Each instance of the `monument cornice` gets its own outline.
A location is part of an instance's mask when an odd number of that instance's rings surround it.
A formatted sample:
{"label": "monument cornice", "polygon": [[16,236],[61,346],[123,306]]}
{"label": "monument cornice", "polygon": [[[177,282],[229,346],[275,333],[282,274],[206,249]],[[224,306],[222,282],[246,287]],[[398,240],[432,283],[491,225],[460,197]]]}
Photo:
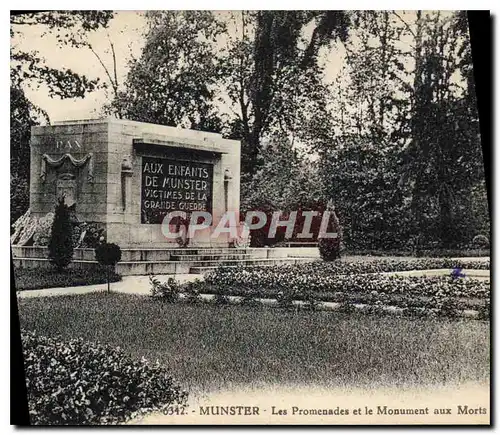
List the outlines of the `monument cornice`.
{"label": "monument cornice", "polygon": [[180,138],[153,134],[144,134],[142,137],[133,139],[133,147],[140,150],[145,148],[150,149],[154,147],[158,150],[170,148],[189,150],[212,154],[229,154],[228,150],[224,149],[217,143],[213,141],[199,140],[189,138],[188,140]]}

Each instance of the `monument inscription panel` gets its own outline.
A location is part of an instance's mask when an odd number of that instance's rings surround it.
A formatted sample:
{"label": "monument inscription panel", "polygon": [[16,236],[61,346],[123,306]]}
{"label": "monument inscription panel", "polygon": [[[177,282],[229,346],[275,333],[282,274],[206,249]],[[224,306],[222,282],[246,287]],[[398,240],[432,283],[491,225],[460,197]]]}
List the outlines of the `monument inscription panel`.
{"label": "monument inscription panel", "polygon": [[164,217],[168,212],[181,211],[188,213],[195,211],[206,211],[212,214],[212,197],[213,165],[201,162],[185,161],[142,156],[141,223],[154,224],[161,224]]}

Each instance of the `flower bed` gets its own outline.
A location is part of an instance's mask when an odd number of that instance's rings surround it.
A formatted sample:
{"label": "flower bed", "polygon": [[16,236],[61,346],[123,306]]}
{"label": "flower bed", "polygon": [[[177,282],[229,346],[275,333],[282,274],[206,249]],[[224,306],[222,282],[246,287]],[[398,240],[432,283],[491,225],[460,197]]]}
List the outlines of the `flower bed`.
{"label": "flower bed", "polygon": [[228,294],[236,296],[246,296],[251,293],[257,297],[275,298],[281,293],[286,293],[296,300],[306,300],[311,293],[319,301],[338,302],[347,301],[361,303],[374,303],[378,301],[385,304],[401,306],[405,306],[410,302],[414,304],[424,303],[437,298],[455,298],[467,300],[466,305],[474,306],[475,302],[490,298],[490,286],[486,281],[455,279],[447,277],[405,277],[381,275],[344,275],[342,276],[317,277],[313,280],[300,276],[293,279],[280,277],[271,285],[263,286],[255,281],[246,280],[237,285],[231,284],[218,284],[207,282],[197,283],[197,292],[209,294]]}
{"label": "flower bed", "polygon": [[30,331],[22,331],[22,339],[28,396],[29,411],[31,424],[50,425],[106,424],[123,422],[141,412],[157,410],[169,405],[186,404],[188,394],[180,389],[162,366],[157,365],[151,366],[145,360],[137,361],[130,358],[121,350],[77,339],[66,342],[61,341],[57,338],[47,338]]}
{"label": "flower bed", "polygon": [[[414,294],[431,296],[441,288],[445,291],[452,291],[462,293],[456,295],[475,297],[475,288],[480,294],[487,287],[489,293],[489,285],[475,280],[451,280],[446,277],[408,277],[381,275],[375,273],[382,272],[414,270],[422,270],[440,268],[465,268],[465,263],[444,261],[434,262],[426,260],[404,261],[394,261],[382,260],[374,263],[345,263],[341,262],[333,263],[319,262],[291,265],[268,267],[264,270],[260,267],[242,268],[219,268],[207,274],[204,283],[222,287],[241,287],[259,289],[284,289],[288,291],[306,289],[313,292],[327,291],[332,292],[339,291],[360,292],[373,290],[384,293],[395,293]],[[489,262],[472,262],[466,266],[475,269],[489,269]]]}
{"label": "flower bed", "polygon": [[[465,310],[472,310],[484,312],[490,297],[490,282],[473,279],[464,279],[447,276],[426,277],[422,276],[397,276],[379,273],[394,271],[462,268],[489,269],[489,262],[485,261],[462,262],[448,259],[417,259],[413,260],[382,260],[368,263],[340,262],[329,263],[323,262],[268,267],[230,268],[219,268],[206,275],[205,281],[189,284],[190,290],[202,294],[242,296],[245,301],[254,298],[269,298],[287,302],[279,305],[290,306],[291,300],[302,301],[309,305],[316,301],[349,304],[366,304],[370,306],[391,306],[401,308],[410,315],[425,314],[454,315]],[[180,292],[184,291],[181,285]]]}
{"label": "flower bed", "polygon": [[486,270],[490,269],[490,262],[478,260],[467,262],[449,259],[425,259],[385,260],[369,261],[371,262],[346,262],[342,261],[330,262],[316,262],[288,265],[282,265],[267,267],[263,270],[260,266],[252,266],[244,268],[222,267],[208,273],[205,278],[206,283],[244,285],[249,284],[268,287],[273,287],[277,285],[293,286],[293,281],[299,280],[302,286],[304,281],[311,282],[315,280],[320,280],[334,276],[338,279],[338,275],[349,275],[388,272],[394,272],[416,270],[465,268]]}

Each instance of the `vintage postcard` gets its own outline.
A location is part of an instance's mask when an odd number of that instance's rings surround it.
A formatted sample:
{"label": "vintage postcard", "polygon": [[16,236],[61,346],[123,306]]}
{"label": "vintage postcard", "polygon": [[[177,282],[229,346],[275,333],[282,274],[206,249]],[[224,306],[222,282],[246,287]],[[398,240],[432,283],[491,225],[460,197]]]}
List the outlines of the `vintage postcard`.
{"label": "vintage postcard", "polygon": [[11,244],[30,425],[489,425],[492,413],[490,402],[490,221],[470,32],[471,15],[464,11],[330,11],[326,10],[182,11],[68,11],[11,13],[11,211]]}

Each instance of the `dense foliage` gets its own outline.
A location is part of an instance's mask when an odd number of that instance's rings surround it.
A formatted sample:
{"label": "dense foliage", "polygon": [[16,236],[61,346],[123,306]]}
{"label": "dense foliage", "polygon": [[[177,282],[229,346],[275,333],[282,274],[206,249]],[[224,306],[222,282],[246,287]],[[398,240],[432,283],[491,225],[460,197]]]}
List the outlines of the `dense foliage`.
{"label": "dense foliage", "polygon": [[125,421],[140,412],[146,412],[160,409],[168,405],[185,404],[187,399],[187,393],[181,390],[163,367],[158,364],[150,365],[144,360],[139,361],[131,359],[122,350],[78,339],[63,341],[58,337],[48,338],[29,331],[22,331],[22,337],[30,419],[32,425],[80,425],[113,424]]}
{"label": "dense foliage", "polygon": [[113,266],[121,260],[121,250],[119,246],[113,243],[100,243],[95,249],[95,256],[100,265]]}
{"label": "dense foliage", "polygon": [[59,271],[67,267],[72,260],[74,251],[73,238],[73,226],[70,217],[69,207],[65,203],[64,198],[60,198],[56,207],[51,232],[48,248],[49,252],[49,260]]}
{"label": "dense foliage", "polygon": [[[295,309],[317,310],[323,308],[325,302],[339,304],[334,308],[343,312],[358,310],[375,314],[395,313],[412,316],[458,316],[471,315],[484,319],[489,318],[490,296],[490,282],[467,277],[462,268],[489,270],[489,262],[481,261],[463,262],[445,259],[419,259],[403,261],[383,260],[359,263],[323,262],[267,267],[221,267],[207,274],[204,281],[197,281],[181,285],[171,279],[164,284],[154,277],[151,281],[152,295],[162,300],[176,303],[182,294],[187,302],[197,302],[211,300],[217,305],[226,305],[234,301],[246,306],[260,306],[261,298],[274,299],[279,307],[289,310]],[[436,276],[407,276],[382,272],[450,268],[454,271]],[[214,295],[213,299],[201,298],[201,294]]]}
{"label": "dense foliage", "polygon": [[16,290],[27,290],[49,288],[55,288],[81,286],[96,284],[103,284],[107,282],[108,278],[112,282],[116,282],[121,280],[121,276],[113,272],[109,274],[101,269],[97,268],[90,270],[65,270],[58,272],[51,270],[17,268],[14,270]]}
{"label": "dense foliage", "polygon": [[465,262],[460,260],[432,258],[434,259],[409,259],[399,260],[383,259],[374,261],[358,262],[339,261],[335,262],[315,262],[299,264],[270,266],[265,268],[266,273],[262,273],[262,267],[256,266],[243,268],[221,267],[210,272],[205,276],[205,282],[216,284],[245,284],[249,282],[264,286],[279,284],[281,286],[287,285],[288,280],[292,281],[298,278],[302,282],[313,282],[316,278],[320,280],[324,277],[343,275],[349,275],[417,270],[446,269],[469,269],[490,270],[490,261],[477,260]]}

